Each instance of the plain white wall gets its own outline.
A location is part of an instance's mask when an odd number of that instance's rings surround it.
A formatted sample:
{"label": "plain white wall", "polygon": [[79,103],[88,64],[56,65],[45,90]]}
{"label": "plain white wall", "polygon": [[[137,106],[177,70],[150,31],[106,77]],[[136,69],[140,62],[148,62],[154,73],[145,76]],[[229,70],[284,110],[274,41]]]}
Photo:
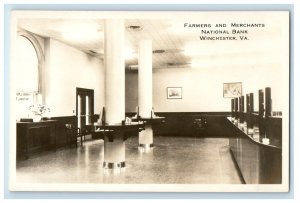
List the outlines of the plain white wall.
{"label": "plain white wall", "polygon": [[[254,102],[255,110],[258,110],[258,105],[257,94],[259,89],[263,89],[266,87],[271,87],[273,104],[273,110],[277,111],[282,109],[282,93],[281,66],[277,64],[265,64],[267,65],[253,66],[247,66],[227,68],[220,67],[206,68],[179,68],[157,69],[153,69],[153,106],[155,112],[226,112],[230,111],[231,102],[229,98],[223,98],[223,83],[236,82],[242,82],[242,87],[243,95],[252,92],[254,93]],[[126,112],[134,112],[138,102],[137,90],[135,89],[138,86],[137,73],[126,73]],[[182,99],[167,99],[167,87],[182,87]]]}
{"label": "plain white wall", "polygon": [[76,109],[76,87],[91,89],[94,89],[94,113],[98,114],[104,105],[104,69],[102,60],[91,56],[79,50],[52,39],[48,39],[45,44],[46,56],[46,68],[45,79],[46,83],[45,100],[46,105],[50,107],[51,111],[50,116],[70,116],[75,115]]}

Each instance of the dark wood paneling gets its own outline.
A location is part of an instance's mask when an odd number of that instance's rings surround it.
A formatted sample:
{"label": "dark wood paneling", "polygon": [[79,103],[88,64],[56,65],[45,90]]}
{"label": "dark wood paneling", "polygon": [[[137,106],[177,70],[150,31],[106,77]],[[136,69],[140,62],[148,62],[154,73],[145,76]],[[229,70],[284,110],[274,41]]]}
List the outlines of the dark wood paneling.
{"label": "dark wood paneling", "polygon": [[57,121],[53,120],[47,120],[49,121],[31,122],[18,122],[16,123],[17,135],[16,150],[17,148],[17,159],[19,160],[44,151],[52,149],[56,149],[56,133]]}
{"label": "dark wood paneling", "polygon": [[[236,134],[231,131],[233,130],[227,126],[226,117],[230,116],[230,112],[157,112],[156,115],[161,116],[166,118],[164,123],[154,126],[155,135],[168,136],[186,136],[211,137],[236,137]],[[58,120],[58,145],[63,146],[65,142],[65,137],[64,128],[66,123],[76,123],[76,116],[68,116],[64,117],[55,117],[51,119]],[[281,143],[281,119],[272,118],[270,123],[270,131],[273,138],[278,140],[279,143]],[[207,123],[203,129],[197,129],[194,123],[195,119],[199,119],[200,118],[205,118]],[[135,116],[135,112],[127,112],[125,116],[130,117]],[[99,115],[93,115],[93,122],[97,122]],[[258,124],[258,116],[254,116],[254,124]]]}
{"label": "dark wood paneling", "polygon": [[[181,136],[214,137],[230,137],[231,135],[224,124],[224,119],[231,113],[227,112],[181,112],[171,113],[155,113],[159,116],[166,117],[166,121],[163,125],[159,126],[158,134],[163,135]],[[195,124],[196,119],[201,119],[206,121],[206,125],[199,129]]]}
{"label": "dark wood paneling", "polygon": [[[282,142],[282,118],[280,117],[269,117],[266,122],[265,118],[264,121],[264,128],[266,129],[267,137],[271,139],[272,140],[277,144],[275,145],[281,146]],[[258,114],[254,114],[251,116],[252,118],[253,125],[258,127],[259,125],[259,118]],[[244,116],[246,119],[247,122],[249,118],[249,115],[245,114]]]}
{"label": "dark wood paneling", "polygon": [[[57,147],[62,147],[66,146],[67,139],[66,135],[66,131],[65,124],[73,124],[75,127],[77,124],[77,120],[76,116],[61,116],[59,117],[54,117],[50,118],[53,120],[57,120]],[[96,122],[100,116],[97,114],[93,116],[92,121],[92,122]],[[90,128],[89,130],[91,130]]]}
{"label": "dark wood paneling", "polygon": [[[154,129],[156,135],[167,136],[188,136],[209,137],[236,137],[236,135],[232,130],[226,123],[226,118],[231,115],[231,112],[156,112],[155,115],[165,117],[165,123],[156,126]],[[271,118],[269,128],[270,136],[280,144],[281,144],[281,119],[277,118]],[[207,121],[205,128],[198,130],[194,124],[195,119],[200,119],[203,118]],[[258,115],[253,117],[253,124],[258,126]],[[133,112],[127,112],[125,116],[131,117],[136,114]]]}
{"label": "dark wood paneling", "polygon": [[[236,137],[236,134],[231,131],[233,130],[227,126],[226,117],[230,116],[230,112],[157,112],[156,115],[161,116],[166,118],[164,123],[154,126],[155,135],[168,136],[186,136],[211,137]],[[58,121],[58,125],[57,132],[58,140],[57,142],[59,146],[64,146],[66,141],[65,133],[64,129],[66,123],[71,123],[76,124],[76,116],[65,116],[63,117],[57,117],[51,118]],[[271,126],[270,130],[273,137],[281,143],[281,119],[271,118]],[[207,123],[203,129],[197,129],[194,123],[195,119],[199,119],[201,118],[205,118]],[[135,112],[127,112],[125,116],[130,117],[135,116]],[[93,122],[97,122],[99,118],[99,114],[93,115]],[[254,118],[254,124],[258,123],[258,116]]]}
{"label": "dark wood paneling", "polygon": [[[234,135],[229,131],[227,126],[225,124],[225,120],[230,114],[230,112],[157,112],[156,115],[161,116],[166,118],[164,123],[154,127],[155,135],[168,136],[187,136],[192,137],[196,136],[203,137],[230,137]],[[206,126],[200,129],[195,124],[196,119],[206,119]],[[136,114],[134,113],[126,113],[126,116],[130,117]]]}
{"label": "dark wood paneling", "polygon": [[53,117],[50,119],[58,121],[57,122],[56,133],[56,137],[57,141],[56,142],[57,148],[66,146],[67,140],[66,128],[65,124],[71,124],[76,125],[76,116],[62,116],[60,117]]}

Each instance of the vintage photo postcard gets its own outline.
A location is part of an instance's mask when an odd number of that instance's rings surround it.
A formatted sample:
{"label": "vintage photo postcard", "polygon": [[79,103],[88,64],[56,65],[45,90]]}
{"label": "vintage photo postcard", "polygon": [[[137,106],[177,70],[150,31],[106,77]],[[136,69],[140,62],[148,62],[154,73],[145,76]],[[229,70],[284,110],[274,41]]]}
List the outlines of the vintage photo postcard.
{"label": "vintage photo postcard", "polygon": [[126,192],[289,192],[289,123],[290,15],[289,11],[162,11],[88,11],[12,10],[11,14],[9,36],[10,65],[9,70],[10,103],[9,128],[9,190],[14,191],[87,191]]}

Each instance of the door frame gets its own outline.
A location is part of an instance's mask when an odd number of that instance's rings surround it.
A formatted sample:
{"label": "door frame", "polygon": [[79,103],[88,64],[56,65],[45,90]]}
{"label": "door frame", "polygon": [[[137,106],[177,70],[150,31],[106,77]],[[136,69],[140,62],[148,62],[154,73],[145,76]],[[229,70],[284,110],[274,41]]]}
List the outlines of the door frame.
{"label": "door frame", "polygon": [[90,96],[91,104],[90,115],[91,113],[91,123],[93,123],[94,109],[94,89],[90,89],[84,88],[76,87],[76,125],[78,128],[78,95],[88,95]]}

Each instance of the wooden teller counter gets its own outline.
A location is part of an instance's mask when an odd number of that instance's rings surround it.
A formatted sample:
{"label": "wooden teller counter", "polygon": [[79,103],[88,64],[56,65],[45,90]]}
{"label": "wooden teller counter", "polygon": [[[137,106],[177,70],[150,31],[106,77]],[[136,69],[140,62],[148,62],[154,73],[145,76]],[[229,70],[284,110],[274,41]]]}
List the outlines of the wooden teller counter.
{"label": "wooden teller counter", "polygon": [[[253,113],[253,94],[251,93],[246,95],[246,102],[244,100],[244,95],[238,98],[232,99],[231,111],[232,115],[227,118],[227,123],[233,133],[234,133],[235,137],[230,139],[230,149],[243,179],[246,184],[278,184],[282,183],[282,122],[281,113],[275,116],[271,115],[271,88],[265,88],[265,91],[259,89],[259,113]],[[244,110],[244,104],[246,103],[246,112]]]}

